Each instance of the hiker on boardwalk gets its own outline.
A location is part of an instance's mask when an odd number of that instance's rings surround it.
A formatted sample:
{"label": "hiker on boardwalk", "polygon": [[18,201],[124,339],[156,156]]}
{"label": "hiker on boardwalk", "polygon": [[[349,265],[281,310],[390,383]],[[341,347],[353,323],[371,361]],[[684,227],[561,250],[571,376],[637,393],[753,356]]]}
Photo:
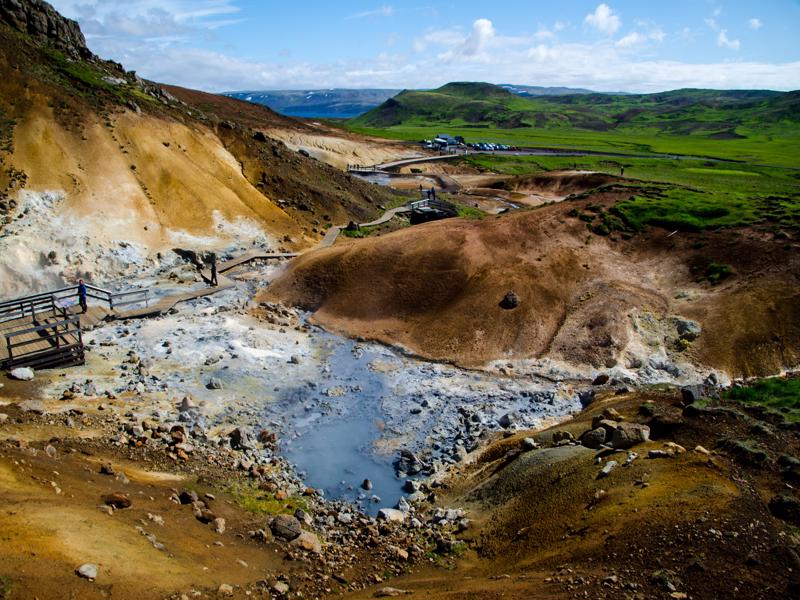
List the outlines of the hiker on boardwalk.
{"label": "hiker on boardwalk", "polygon": [[435,201],[436,199],[436,191],[434,187],[431,187],[430,191],[430,195],[431,199]]}
{"label": "hiker on boardwalk", "polygon": [[215,253],[212,253],[210,258],[211,264],[211,272],[210,285],[214,287],[218,286],[217,269],[217,258]]}
{"label": "hiker on boardwalk", "polygon": [[87,289],[82,279],[80,279],[78,285],[78,301],[83,313],[86,313],[88,309],[87,300]]}

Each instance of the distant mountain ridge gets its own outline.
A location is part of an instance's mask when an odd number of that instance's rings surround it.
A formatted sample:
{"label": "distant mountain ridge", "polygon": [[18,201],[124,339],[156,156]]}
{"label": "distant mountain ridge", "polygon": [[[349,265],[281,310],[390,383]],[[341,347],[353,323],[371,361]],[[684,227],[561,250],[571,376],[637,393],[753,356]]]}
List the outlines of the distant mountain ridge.
{"label": "distant mountain ridge", "polygon": [[675,135],[698,134],[721,139],[738,137],[737,127],[763,131],[772,128],[778,131],[784,122],[796,126],[800,121],[800,92],[781,92],[766,90],[721,90],[687,89],[651,94],[572,93],[563,95],[519,95],[520,87],[474,82],[453,82],[431,91],[404,91],[372,110],[350,121],[354,127],[382,128],[398,126],[477,126],[509,129],[531,127],[542,129],[574,128],[595,131],[626,130],[647,130]]}
{"label": "distant mountain ridge", "polygon": [[[266,106],[284,115],[302,118],[353,118],[371,110],[403,91],[399,89],[340,89],[287,90],[261,90],[224,92],[226,96]],[[584,94],[596,93],[586,89],[559,87],[547,87],[507,84],[500,85],[513,94],[525,97],[553,95]]]}

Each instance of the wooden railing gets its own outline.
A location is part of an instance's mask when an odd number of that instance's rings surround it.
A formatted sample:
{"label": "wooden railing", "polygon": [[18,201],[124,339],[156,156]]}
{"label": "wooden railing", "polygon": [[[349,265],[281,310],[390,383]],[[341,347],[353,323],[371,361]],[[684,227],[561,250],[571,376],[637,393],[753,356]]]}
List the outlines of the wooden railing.
{"label": "wooden railing", "polygon": [[[57,307],[64,307],[64,301],[72,299],[78,300],[78,286],[76,285],[55,290],[0,302],[0,323],[19,319],[34,315],[42,311],[53,310]],[[143,302],[149,306],[149,290],[145,289],[120,292],[113,292],[87,284],[87,297],[106,302],[111,310],[120,307]]]}
{"label": "wooden railing", "polygon": [[411,210],[418,210],[426,208],[430,208],[434,210],[442,210],[440,211],[456,214],[457,212],[457,207],[451,203],[443,201],[430,199],[423,199],[408,204],[408,208]]}
{"label": "wooden railing", "polygon": [[24,364],[38,366],[51,363],[62,362],[65,356],[69,355],[75,361],[83,361],[83,346],[80,320],[79,316],[66,316],[66,311],[57,309],[57,313],[64,317],[60,320],[37,325],[24,329],[12,331],[4,334],[6,344],[7,356],[5,360],[9,365],[21,365],[24,358]]}

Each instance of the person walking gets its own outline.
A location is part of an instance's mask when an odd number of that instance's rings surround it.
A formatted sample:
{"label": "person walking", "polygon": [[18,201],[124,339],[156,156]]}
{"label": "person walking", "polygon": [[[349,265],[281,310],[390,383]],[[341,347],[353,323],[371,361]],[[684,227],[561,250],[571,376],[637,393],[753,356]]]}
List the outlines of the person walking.
{"label": "person walking", "polygon": [[86,313],[88,309],[87,298],[87,289],[82,279],[80,279],[78,285],[78,301],[81,308],[81,313]]}
{"label": "person walking", "polygon": [[214,287],[218,286],[217,269],[217,258],[215,252],[211,256],[211,274],[210,285]]}

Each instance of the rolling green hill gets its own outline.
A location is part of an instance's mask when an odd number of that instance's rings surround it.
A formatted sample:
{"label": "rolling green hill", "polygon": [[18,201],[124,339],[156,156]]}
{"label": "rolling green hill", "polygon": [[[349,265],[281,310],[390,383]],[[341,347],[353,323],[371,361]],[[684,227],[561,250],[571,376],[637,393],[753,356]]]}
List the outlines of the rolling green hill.
{"label": "rolling green hill", "polygon": [[626,152],[659,152],[708,156],[800,166],[796,150],[800,140],[800,91],[780,92],[765,90],[719,90],[688,89],[652,94],[631,95],[590,93],[558,96],[520,97],[502,87],[484,83],[451,83],[432,91],[404,91],[372,110],[348,122],[350,129],[391,138],[412,140],[428,137],[440,130],[462,135],[469,141],[493,141],[522,145],[569,147]]}

